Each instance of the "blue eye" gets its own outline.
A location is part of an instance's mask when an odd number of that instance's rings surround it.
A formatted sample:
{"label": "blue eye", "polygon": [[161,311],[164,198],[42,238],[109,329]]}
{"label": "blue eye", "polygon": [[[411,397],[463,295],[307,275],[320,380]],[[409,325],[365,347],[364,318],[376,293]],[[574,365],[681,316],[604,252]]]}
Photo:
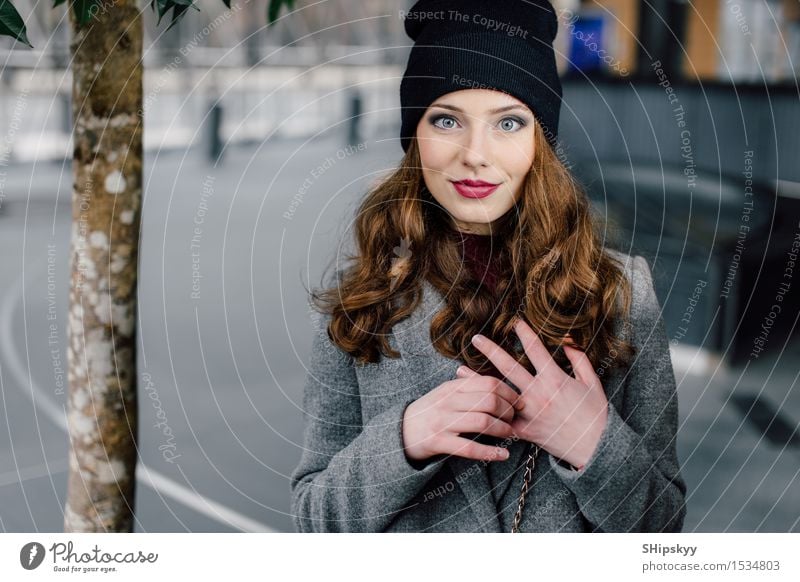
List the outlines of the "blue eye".
{"label": "blue eye", "polygon": [[436,127],[443,129],[449,129],[453,126],[447,127],[443,127],[437,123],[441,120],[447,120],[455,122],[455,120],[453,117],[446,115],[440,115],[430,118],[431,123]]}
{"label": "blue eye", "polygon": [[502,120],[501,119],[501,124],[504,122],[510,121],[519,124],[519,128],[517,129],[521,129],[527,125],[525,121],[519,118],[515,117],[507,117]]}
{"label": "blue eye", "polygon": [[[504,130],[506,133],[520,130],[528,124],[522,119],[514,116],[510,116],[502,119],[500,123],[501,125],[505,123],[505,129]],[[430,123],[436,127],[442,129],[452,129],[455,125],[448,125],[444,126],[438,122],[440,121],[451,122],[455,123],[456,121],[454,117],[447,115],[438,115],[429,118]],[[517,123],[519,127],[518,126],[515,130],[513,126],[509,127],[507,122]]]}

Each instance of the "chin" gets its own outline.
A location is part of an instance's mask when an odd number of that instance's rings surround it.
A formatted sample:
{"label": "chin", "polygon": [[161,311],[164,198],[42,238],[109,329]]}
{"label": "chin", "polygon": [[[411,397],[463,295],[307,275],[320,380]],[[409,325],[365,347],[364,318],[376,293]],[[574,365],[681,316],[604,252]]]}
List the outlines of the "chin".
{"label": "chin", "polygon": [[494,222],[504,214],[503,212],[498,212],[493,210],[488,212],[483,212],[481,211],[469,213],[451,213],[454,217],[463,222],[485,224],[489,224]]}

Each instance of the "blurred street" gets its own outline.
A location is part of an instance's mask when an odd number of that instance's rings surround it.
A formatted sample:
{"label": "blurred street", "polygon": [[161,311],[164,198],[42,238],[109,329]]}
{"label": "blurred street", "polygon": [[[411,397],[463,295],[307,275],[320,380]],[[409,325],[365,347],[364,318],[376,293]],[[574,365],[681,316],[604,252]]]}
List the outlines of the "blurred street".
{"label": "blurred street", "polygon": [[[139,449],[136,531],[291,531],[289,477],[302,448],[302,391],[312,331],[304,287],[318,286],[323,267],[341,251],[336,246],[346,235],[357,203],[369,183],[396,165],[401,151],[393,135],[348,147],[338,133],[313,140],[285,139],[228,149],[219,168],[210,164],[201,150],[147,155],[145,162],[143,225],[140,251],[139,328]],[[61,531],[67,472],[66,401],[66,338],[71,174],[69,165],[50,162],[9,167],[0,215],[0,265],[5,276],[0,279],[0,390],[6,431],[0,431],[0,532]],[[797,387],[800,343],[796,340],[736,369],[726,368],[711,352],[681,345],[673,354],[680,399],[679,456],[688,485],[689,509],[684,532],[800,532],[800,437],[795,430],[800,419],[800,392]]]}

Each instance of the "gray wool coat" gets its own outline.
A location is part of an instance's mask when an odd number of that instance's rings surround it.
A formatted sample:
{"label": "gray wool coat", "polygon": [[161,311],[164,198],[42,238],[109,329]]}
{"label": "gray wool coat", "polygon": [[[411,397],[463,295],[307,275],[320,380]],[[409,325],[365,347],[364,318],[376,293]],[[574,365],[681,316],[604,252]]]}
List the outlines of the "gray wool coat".
{"label": "gray wool coat", "polygon": [[[421,305],[408,318],[395,325],[388,340],[403,356],[398,359],[382,357],[380,362],[356,366],[352,357],[331,343],[326,333],[329,316],[318,314],[304,393],[305,430],[302,458],[290,478],[292,519],[299,532],[508,532],[511,526],[522,481],[529,442],[504,440],[511,456],[505,461],[478,461],[452,455],[438,455],[421,464],[410,464],[403,450],[402,421],[407,405],[455,375],[456,368],[463,363],[437,353],[429,339],[430,318],[443,306],[443,298],[433,286],[424,281]],[[607,423],[594,454],[579,472],[542,448],[536,463],[521,522],[521,532],[680,532],[684,523],[686,485],[680,473],[676,449],[678,403],[665,326],[646,259],[608,250],[608,254],[619,261],[632,283],[631,328],[617,324],[615,334],[625,334],[639,351],[630,368],[616,369],[594,363],[609,402]],[[501,441],[495,437],[479,436],[482,442]]]}

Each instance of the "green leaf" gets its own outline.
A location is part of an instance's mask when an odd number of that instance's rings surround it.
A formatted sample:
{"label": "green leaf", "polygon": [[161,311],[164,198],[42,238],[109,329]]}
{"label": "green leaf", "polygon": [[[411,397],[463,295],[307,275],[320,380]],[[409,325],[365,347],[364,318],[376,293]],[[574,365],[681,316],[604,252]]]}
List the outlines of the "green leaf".
{"label": "green leaf", "polygon": [[72,0],[72,4],[75,16],[79,24],[84,25],[88,23],[95,11],[91,8],[96,4],[98,0]]}
{"label": "green leaf", "polygon": [[154,2],[157,7],[157,15],[158,13],[157,25],[159,25],[162,18],[171,7],[169,0],[154,0]]}
{"label": "green leaf", "polygon": [[291,11],[294,5],[294,0],[269,0],[267,18],[268,26],[272,26],[277,19],[283,6],[286,5],[288,10]]}
{"label": "green leaf", "polygon": [[52,8],[54,8],[67,1],[65,0],[55,0],[53,4]]}
{"label": "green leaf", "polygon": [[160,25],[161,20],[171,9],[173,10],[171,22],[166,31],[170,30],[183,16],[188,8],[192,8],[200,13],[201,9],[191,0],[151,0],[150,4],[153,11],[156,11],[158,16],[157,21],[157,26]]}
{"label": "green leaf", "polygon": [[170,4],[174,6],[171,25],[165,30],[167,31],[171,29],[182,17],[187,9],[191,7],[200,12],[199,8],[193,4],[191,0],[187,0],[188,3],[185,3],[181,0],[167,0]]}
{"label": "green leaf", "polygon": [[21,17],[9,0],[0,0],[0,35],[10,36],[32,48],[33,48],[27,37],[25,24]]}

